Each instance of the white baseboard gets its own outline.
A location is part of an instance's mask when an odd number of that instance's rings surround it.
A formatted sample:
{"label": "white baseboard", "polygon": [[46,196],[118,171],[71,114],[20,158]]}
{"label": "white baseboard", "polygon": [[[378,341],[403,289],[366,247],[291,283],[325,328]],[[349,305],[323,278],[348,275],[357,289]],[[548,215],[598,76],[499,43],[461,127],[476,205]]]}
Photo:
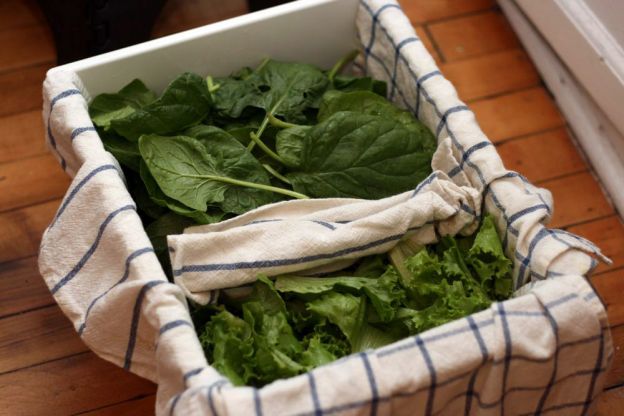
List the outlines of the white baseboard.
{"label": "white baseboard", "polygon": [[[624,149],[618,149],[624,142],[624,137],[582,86],[577,81],[565,65],[513,0],[497,0],[535,64],[565,117],[603,186],[620,214],[624,214]],[[620,110],[624,103],[620,103]],[[621,115],[624,119],[624,110]]]}

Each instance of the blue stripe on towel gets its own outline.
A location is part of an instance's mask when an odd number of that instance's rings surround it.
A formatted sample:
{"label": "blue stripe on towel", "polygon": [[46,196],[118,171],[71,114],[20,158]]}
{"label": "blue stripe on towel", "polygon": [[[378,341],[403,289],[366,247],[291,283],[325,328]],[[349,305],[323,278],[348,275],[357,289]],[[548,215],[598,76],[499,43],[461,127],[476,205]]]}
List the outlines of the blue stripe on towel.
{"label": "blue stripe on towel", "polygon": [[95,252],[101,240],[102,236],[108,225],[117,215],[125,211],[132,210],[134,211],[137,208],[133,205],[126,205],[110,213],[102,223],[99,228],[94,242],[83,256],[67,275],[66,275],[50,290],[53,295],[75,277]]}

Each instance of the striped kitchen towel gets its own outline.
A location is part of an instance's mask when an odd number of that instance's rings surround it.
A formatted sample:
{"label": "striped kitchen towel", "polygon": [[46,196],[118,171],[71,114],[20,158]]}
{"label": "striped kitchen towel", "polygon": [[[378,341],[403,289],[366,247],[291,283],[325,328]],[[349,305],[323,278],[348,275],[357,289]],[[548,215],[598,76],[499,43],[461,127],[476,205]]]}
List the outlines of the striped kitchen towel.
{"label": "striped kitchen towel", "polygon": [[345,261],[354,260],[363,256],[388,252],[398,241],[408,238],[420,246],[436,242],[439,235],[471,234],[477,225],[481,204],[480,195],[474,188],[456,185],[442,172],[433,172],[416,190],[376,201],[352,199],[324,199],[291,201],[269,205],[228,221],[210,225],[190,227],[181,235],[168,236],[168,241],[174,280],[191,300],[203,304],[216,300],[215,289],[240,286],[255,281],[259,272],[269,276],[306,271],[307,275],[317,273],[315,269],[322,267],[326,273],[335,265],[339,269],[345,267]]}
{"label": "striped kitchen towel", "polygon": [[[157,415],[310,415],[333,414],[478,415],[581,414],[592,413],[612,358],[613,349],[604,306],[585,278],[596,264],[590,254],[599,255],[598,249],[581,237],[545,227],[553,211],[550,193],[533,186],[520,175],[505,169],[494,147],[477,126],[473,113],[458,99],[454,88],[442,75],[394,0],[361,0],[355,24],[364,56],[356,63],[360,70],[388,82],[390,99],[413,112],[438,136],[438,148],[434,160],[435,172],[413,192],[378,201],[331,200],[287,202],[264,208],[222,224],[195,229],[171,239],[178,285],[168,282],[144,231],[116,160],[104,150],[89,118],[86,97],[76,74],[58,72],[47,77],[44,86],[44,113],[49,147],[74,180],[43,238],[39,258],[41,272],[55,298],[85,342],[101,357],[157,383]],[[253,257],[239,258],[232,250],[223,250],[218,264],[251,263],[256,269],[268,260],[278,273],[285,267],[331,267],[332,261],[347,261],[358,249],[385,250],[405,235],[426,243],[438,233],[469,232],[482,212],[493,214],[507,254],[514,262],[515,297],[476,314],[373,351],[353,355],[294,378],[274,382],[262,388],[235,387],[208,365],[190,319],[185,294],[207,302],[213,290],[230,284],[233,275],[239,284],[253,278],[253,272],[236,275],[221,269],[218,275],[202,275],[196,288],[191,277],[197,266],[216,264],[214,259],[202,260],[184,244],[185,239],[228,238],[229,233],[255,233],[290,249],[283,257],[256,248]],[[307,245],[280,230],[293,228],[326,249],[308,263],[285,264],[279,260],[301,258]]]}

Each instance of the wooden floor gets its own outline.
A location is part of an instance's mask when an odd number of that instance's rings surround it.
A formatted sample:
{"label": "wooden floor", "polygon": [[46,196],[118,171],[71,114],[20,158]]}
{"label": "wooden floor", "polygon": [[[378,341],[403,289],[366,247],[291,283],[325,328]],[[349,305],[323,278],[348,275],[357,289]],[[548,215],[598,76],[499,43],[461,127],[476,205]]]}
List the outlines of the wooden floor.
{"label": "wooden floor", "polygon": [[[0,5],[0,415],[147,415],[153,413],[155,386],[98,358],[86,348],[54,302],[38,273],[36,256],[41,234],[53,216],[70,182],[44,146],[44,131],[41,120],[41,86],[46,70],[54,65],[55,53],[51,36],[34,0],[1,0]],[[492,0],[403,0],[402,4],[420,36],[437,60],[443,73],[456,85],[462,99],[474,110],[483,129],[495,143],[508,168],[521,172],[535,183],[552,191],[555,202],[555,215],[551,225],[577,233],[597,243],[615,261],[612,267],[601,265],[591,279],[608,307],[615,348],[614,366],[608,377],[607,390],[599,400],[599,414],[620,415],[624,408],[624,297],[624,227],[601,190],[584,158],[573,145],[565,122],[527,55]],[[245,12],[245,1],[170,1],[154,33],[159,36]]]}

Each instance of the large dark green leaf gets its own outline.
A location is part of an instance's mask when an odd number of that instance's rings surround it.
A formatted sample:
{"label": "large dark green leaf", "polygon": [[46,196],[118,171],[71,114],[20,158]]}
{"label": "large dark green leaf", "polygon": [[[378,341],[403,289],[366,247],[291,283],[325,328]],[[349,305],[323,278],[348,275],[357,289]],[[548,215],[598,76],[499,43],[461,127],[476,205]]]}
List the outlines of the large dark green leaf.
{"label": "large dark green leaf", "polygon": [[169,212],[151,223],[145,229],[147,234],[151,242],[155,252],[166,274],[171,278],[172,276],[167,240],[167,235],[181,234],[185,228],[196,224],[191,218],[181,216],[172,212]]}
{"label": "large dark green leaf", "polygon": [[276,138],[276,152],[289,167],[296,168],[301,165],[301,160],[305,138],[312,126],[297,126],[278,131]]}
{"label": "large dark green leaf", "polygon": [[362,91],[342,92],[333,90],[326,92],[322,100],[318,116],[319,121],[323,121],[327,119],[337,112],[346,111],[357,112],[363,114],[376,115],[390,120],[394,120],[400,123],[404,127],[420,136],[424,148],[434,150],[436,146],[436,140],[430,130],[409,112],[399,108],[383,97],[369,91]]}
{"label": "large dark green leaf", "polygon": [[253,156],[235,139],[228,135],[207,133],[199,139],[186,136],[167,137],[154,135],[142,136],[139,142],[139,149],[151,173],[164,194],[195,210],[206,212],[208,205],[217,205],[225,212],[239,214],[276,200],[275,195],[271,192],[255,188],[251,185],[269,185],[269,178],[265,171]]}
{"label": "large dark green leaf", "polygon": [[148,191],[139,173],[128,169],[124,169],[124,175],[126,178],[126,185],[129,192],[136,204],[139,212],[142,216],[145,223],[151,222],[151,220],[157,219],[168,212],[168,209],[155,202],[148,193]]}
{"label": "large dark green leaf", "polygon": [[246,108],[251,107],[263,109],[267,112],[276,107],[275,115],[281,116],[290,122],[302,122],[306,120],[304,112],[308,107],[317,107],[321,96],[328,86],[328,80],[325,74],[314,66],[300,63],[287,63],[270,60],[256,70],[247,74],[244,78],[237,77],[221,78],[214,81],[220,86],[213,94],[213,99],[217,110],[230,117],[236,118],[240,116]]}
{"label": "large dark green leaf", "polygon": [[385,98],[387,94],[387,83],[384,81],[374,79],[370,77],[360,77],[344,75],[337,75],[333,81],[333,87],[338,90],[345,92],[356,91],[370,91]]}
{"label": "large dark green leaf", "polygon": [[211,106],[210,98],[205,80],[201,77],[192,73],[185,73],[174,80],[165,90],[159,99],[121,118],[112,119],[110,126],[118,133],[129,140],[136,141],[142,134],[167,134],[176,132],[199,123],[207,116]]}
{"label": "large dark green leaf", "polygon": [[420,134],[406,128],[399,122],[379,116],[347,112],[338,112],[312,128],[305,137],[300,169],[286,176],[291,180],[294,190],[312,197],[353,197],[367,199],[377,199],[397,194],[412,189],[431,173],[431,163],[432,151]]}
{"label": "large dark green leaf", "polygon": [[103,143],[105,149],[109,152],[123,165],[136,172],[139,172],[141,160],[141,156],[138,147],[137,143],[129,141],[113,133],[100,130],[98,133]]}
{"label": "large dark green leaf", "polygon": [[89,112],[93,123],[97,126],[108,130],[112,121],[126,117],[133,113],[137,110],[151,103],[156,100],[156,95],[145,86],[142,81],[135,79],[123,88],[118,93],[108,94],[110,93],[101,94],[94,98],[89,107]]}
{"label": "large dark green leaf", "polygon": [[207,211],[202,211],[191,208],[174,199],[169,197],[162,192],[145,163],[141,161],[140,168],[140,175],[145,187],[147,194],[152,201],[159,206],[168,208],[173,212],[179,215],[193,219],[196,223],[203,224],[209,224],[218,222],[222,220],[225,214],[219,209],[215,207],[208,207]]}

